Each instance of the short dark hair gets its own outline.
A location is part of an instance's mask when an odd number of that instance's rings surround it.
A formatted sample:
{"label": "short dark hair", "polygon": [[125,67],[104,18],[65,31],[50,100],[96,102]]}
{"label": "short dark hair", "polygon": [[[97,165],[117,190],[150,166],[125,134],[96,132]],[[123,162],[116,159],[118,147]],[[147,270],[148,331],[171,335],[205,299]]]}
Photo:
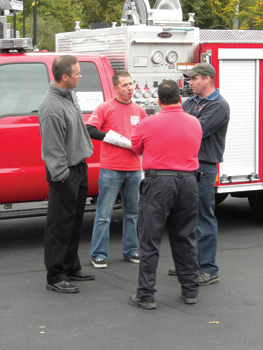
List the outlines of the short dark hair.
{"label": "short dark hair", "polygon": [[176,104],[180,102],[180,90],[177,84],[174,80],[163,80],[158,87],[158,96],[160,100],[160,101],[163,105],[167,105]]}
{"label": "short dark hair", "polygon": [[62,78],[63,75],[66,74],[69,76],[71,76],[72,69],[72,65],[73,65],[79,62],[78,61],[76,57],[72,55],[62,55],[64,56],[57,57],[54,61],[52,66],[52,70],[54,78],[56,82],[60,82]]}
{"label": "short dark hair", "polygon": [[116,71],[112,78],[113,86],[117,87],[115,86],[117,86],[119,82],[119,78],[120,76],[125,77],[131,77],[129,73],[127,71],[121,70],[120,71]]}

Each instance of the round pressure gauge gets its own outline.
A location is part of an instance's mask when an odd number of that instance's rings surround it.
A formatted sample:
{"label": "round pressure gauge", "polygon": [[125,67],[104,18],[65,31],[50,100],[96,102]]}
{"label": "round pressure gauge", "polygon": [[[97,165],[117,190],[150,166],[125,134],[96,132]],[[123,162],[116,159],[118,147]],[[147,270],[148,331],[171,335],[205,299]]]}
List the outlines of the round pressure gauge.
{"label": "round pressure gauge", "polygon": [[140,98],[142,96],[142,92],[139,90],[135,90],[133,95],[134,95],[135,98]]}
{"label": "round pressure gauge", "polygon": [[158,90],[154,90],[152,93],[152,97],[155,98],[159,97],[158,96]]}
{"label": "round pressure gauge", "polygon": [[144,97],[147,98],[151,97],[151,92],[149,90],[145,90],[143,94]]}
{"label": "round pressure gauge", "polygon": [[160,64],[163,60],[164,57],[161,51],[155,51],[152,55],[152,59],[153,63],[158,64]]}
{"label": "round pressure gauge", "polygon": [[173,64],[177,61],[178,57],[177,53],[175,51],[171,51],[167,54],[166,58],[167,62],[171,64]]}

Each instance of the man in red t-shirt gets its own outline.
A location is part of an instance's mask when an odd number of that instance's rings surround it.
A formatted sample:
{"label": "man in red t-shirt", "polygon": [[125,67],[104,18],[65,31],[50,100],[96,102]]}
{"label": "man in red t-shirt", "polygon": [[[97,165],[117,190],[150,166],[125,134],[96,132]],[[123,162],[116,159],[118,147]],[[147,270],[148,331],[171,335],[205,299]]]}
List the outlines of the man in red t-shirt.
{"label": "man in red t-shirt", "polygon": [[156,308],[154,293],[155,293],[156,273],[159,256],[159,250],[164,229],[167,226],[173,259],[178,273],[178,279],[181,285],[181,293],[186,304],[195,304],[199,289],[198,279],[199,275],[199,268],[197,256],[197,249],[196,230],[198,206],[198,198],[196,174],[199,165],[198,156],[202,135],[202,131],[200,123],[196,118],[184,112],[180,104],[180,91],[178,85],[172,80],[165,80],[158,86],[159,103],[162,109],[158,115],[149,117],[141,122],[136,128],[132,136],[132,148],[136,154],[143,154],[142,165],[145,175],[140,187],[138,230],[140,246],[140,258],[139,277],[137,293],[130,297],[129,303],[134,306],[138,306],[148,310]]}
{"label": "man in red t-shirt", "polygon": [[[123,148],[106,142],[102,142],[101,147],[99,185],[99,193],[97,204],[96,215],[93,228],[91,247],[91,257],[94,267],[99,268],[107,268],[109,241],[109,232],[112,213],[119,191],[121,191],[122,204],[123,208],[123,256],[124,260],[135,263],[139,263],[137,229],[138,206],[139,196],[139,187],[141,179],[141,168],[140,157],[134,153],[131,149]],[[107,135],[111,130],[121,135],[130,141],[132,132],[142,119],[147,116],[144,109],[131,101],[133,93],[133,82],[128,72],[124,71],[119,71],[114,74],[113,79],[113,85],[116,93],[116,97],[98,106],[89,118],[87,128],[91,138],[106,141]]]}

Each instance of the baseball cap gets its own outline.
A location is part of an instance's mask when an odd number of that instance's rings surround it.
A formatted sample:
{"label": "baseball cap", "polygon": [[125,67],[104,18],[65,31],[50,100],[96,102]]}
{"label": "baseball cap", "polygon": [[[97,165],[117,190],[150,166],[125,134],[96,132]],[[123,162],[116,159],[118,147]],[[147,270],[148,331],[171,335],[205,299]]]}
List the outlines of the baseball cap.
{"label": "baseball cap", "polygon": [[212,78],[215,76],[216,72],[212,65],[211,65],[207,63],[199,63],[186,73],[182,74],[186,77],[192,77],[198,74],[203,74],[201,75],[207,76],[207,75],[211,77]]}

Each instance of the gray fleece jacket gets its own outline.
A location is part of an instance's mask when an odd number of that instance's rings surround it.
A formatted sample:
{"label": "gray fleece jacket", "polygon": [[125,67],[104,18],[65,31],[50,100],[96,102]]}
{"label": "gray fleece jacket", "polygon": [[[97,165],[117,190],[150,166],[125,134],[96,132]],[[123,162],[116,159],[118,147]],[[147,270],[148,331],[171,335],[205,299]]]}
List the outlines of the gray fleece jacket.
{"label": "gray fleece jacket", "polygon": [[39,120],[42,143],[41,154],[47,168],[51,175],[51,179],[56,182],[65,180],[69,174],[69,167],[76,165],[92,155],[93,146],[83,120],[83,116],[77,101],[77,98],[74,92],[70,92],[66,93],[66,90],[58,87],[51,83],[48,91],[41,103],[39,109]]}

